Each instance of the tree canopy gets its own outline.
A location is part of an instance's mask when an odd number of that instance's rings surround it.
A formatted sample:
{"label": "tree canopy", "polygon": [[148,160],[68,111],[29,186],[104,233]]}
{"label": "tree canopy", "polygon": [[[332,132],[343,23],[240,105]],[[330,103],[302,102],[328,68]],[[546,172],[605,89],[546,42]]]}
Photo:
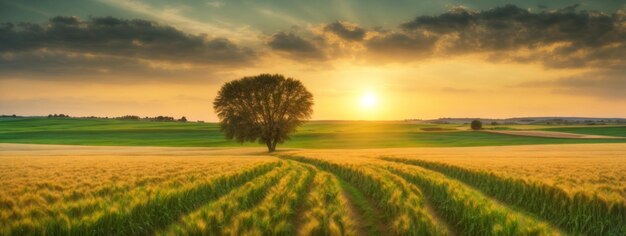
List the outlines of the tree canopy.
{"label": "tree canopy", "polygon": [[226,138],[235,140],[240,143],[247,142],[257,142],[265,144],[270,152],[275,151],[276,145],[288,139],[288,134],[294,132],[296,128],[312,115],[313,96],[300,81],[277,74],[261,74],[256,76],[248,77],[228,82],[223,85],[213,103],[213,107],[219,118],[221,131],[225,133]]}
{"label": "tree canopy", "polygon": [[482,122],[478,120],[473,120],[471,123],[471,128],[474,130],[478,130],[482,129]]}

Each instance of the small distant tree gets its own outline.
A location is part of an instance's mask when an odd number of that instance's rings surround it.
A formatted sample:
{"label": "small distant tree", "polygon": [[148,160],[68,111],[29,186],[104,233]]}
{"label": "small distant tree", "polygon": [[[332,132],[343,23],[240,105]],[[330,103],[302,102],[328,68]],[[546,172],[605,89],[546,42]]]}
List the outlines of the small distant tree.
{"label": "small distant tree", "polygon": [[135,115],[126,115],[119,117],[118,117],[114,119],[124,120],[128,120],[139,121],[140,119],[140,117]]}
{"label": "small distant tree", "polygon": [[187,118],[184,116],[183,116],[178,120],[181,122],[187,122]]}
{"label": "small distant tree", "polygon": [[500,123],[494,121],[490,123],[492,124],[490,125],[494,126],[496,126]]}
{"label": "small distant tree", "polygon": [[220,120],[221,131],[225,133],[226,138],[235,140],[240,143],[257,141],[266,144],[269,152],[275,151],[276,145],[288,139],[288,134],[294,132],[298,126],[312,115],[313,96],[300,81],[290,78],[286,78],[282,75],[261,74],[257,76],[247,77],[229,82],[223,85],[212,105]]}
{"label": "small distant tree", "polygon": [[478,120],[473,120],[471,123],[471,128],[474,130],[478,130],[482,129],[482,122]]}

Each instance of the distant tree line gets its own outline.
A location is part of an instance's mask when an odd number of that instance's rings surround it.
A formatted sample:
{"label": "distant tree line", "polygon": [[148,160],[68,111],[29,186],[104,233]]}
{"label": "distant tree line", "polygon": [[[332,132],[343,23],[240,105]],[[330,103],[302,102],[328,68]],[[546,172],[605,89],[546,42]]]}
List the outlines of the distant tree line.
{"label": "distant tree line", "polygon": [[137,121],[142,120],[149,121],[168,122],[172,122],[176,121],[181,122],[186,122],[188,121],[186,117],[184,116],[183,116],[179,119],[175,119],[174,117],[168,116],[161,116],[149,117],[147,116],[142,118],[138,116],[134,115],[124,115],[126,116],[116,117],[112,119],[125,120],[133,120]]}
{"label": "distant tree line", "polygon": [[50,114],[46,117],[51,118],[67,118],[71,117],[69,115],[61,114]]}
{"label": "distant tree line", "polygon": [[[141,118],[140,116],[132,115],[123,115],[125,116],[115,117],[99,117],[93,116],[81,117],[77,117],[75,118],[96,119],[111,119],[120,120],[141,121],[139,120],[148,121],[171,122],[188,122],[187,117],[183,116],[179,119],[175,119],[174,117],[168,116],[162,116],[148,117],[148,116]],[[50,114],[46,117],[51,118],[70,118],[70,116],[65,114]],[[19,116],[13,115],[2,115],[1,117],[17,117]]]}

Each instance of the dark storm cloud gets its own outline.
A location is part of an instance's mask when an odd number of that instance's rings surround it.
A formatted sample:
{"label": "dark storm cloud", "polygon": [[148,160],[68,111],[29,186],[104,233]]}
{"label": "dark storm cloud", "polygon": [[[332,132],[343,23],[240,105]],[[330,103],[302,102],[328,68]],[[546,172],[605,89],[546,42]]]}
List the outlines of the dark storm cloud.
{"label": "dark storm cloud", "polygon": [[324,59],[324,55],[322,51],[316,46],[311,42],[293,33],[289,32],[280,32],[271,36],[268,45],[274,50],[286,53],[290,56],[295,58],[302,57],[312,59]]}
{"label": "dark storm cloud", "polygon": [[594,71],[578,76],[565,78],[555,81],[530,85],[556,87],[557,92],[615,99],[626,99],[626,31],[626,13],[622,9],[609,14],[589,11],[578,11],[578,4],[559,9],[546,9],[535,12],[512,5],[507,5],[486,10],[474,11],[461,7],[455,7],[444,13],[432,16],[419,16],[399,26],[399,31],[383,33],[364,42],[371,53],[387,55],[389,59],[403,62],[435,56],[451,56],[478,53],[487,55],[487,59],[493,62],[511,61],[521,63],[540,63],[549,68],[588,68]]}
{"label": "dark storm cloud", "polygon": [[82,20],[76,17],[69,17],[60,16],[50,19],[46,24],[22,23],[0,23],[0,53],[19,53],[30,52],[43,49],[52,50],[59,50],[77,53],[89,53],[100,55],[117,56],[149,60],[157,60],[181,63],[190,63],[228,65],[245,63],[255,56],[253,51],[240,47],[225,38],[216,38],[208,39],[203,35],[194,35],[185,33],[175,28],[150,21],[136,19],[130,20],[107,17],[99,17]]}
{"label": "dark storm cloud", "polygon": [[189,67],[178,68],[172,65],[153,64],[149,61],[120,56],[111,56],[80,53],[69,53],[65,51],[43,49],[19,53],[8,53],[0,56],[0,79],[23,78],[35,80],[43,80],[52,79],[60,81],[89,82],[95,81],[117,83],[133,83],[137,82],[177,80],[177,82],[206,82],[206,78],[212,76],[211,72],[207,72],[200,67]]}
{"label": "dark storm cloud", "polygon": [[386,57],[390,57],[404,60],[412,58],[419,60],[416,56],[427,56],[433,53],[434,45],[436,39],[423,34],[418,33],[409,35],[410,34],[396,33],[391,33],[381,36],[375,37],[365,42],[366,45],[371,51],[379,56]]}
{"label": "dark storm cloud", "polygon": [[[432,49],[414,46],[410,41],[406,40],[399,44],[398,39],[414,39],[416,44],[424,44],[423,35],[428,35],[429,39],[436,43],[438,52],[450,55],[472,53],[509,53],[521,49],[533,50],[548,47],[552,48],[530,58],[516,56],[504,55],[507,59],[532,60],[542,60],[547,66],[562,67],[583,66],[598,60],[607,61],[624,61],[626,53],[626,13],[620,10],[610,14],[585,11],[577,11],[577,5],[555,10],[545,10],[538,12],[534,12],[512,5],[508,5],[487,10],[474,11],[461,7],[456,7],[442,14],[433,16],[420,16],[400,25],[400,32],[395,32],[391,36],[383,34],[371,40],[377,44],[367,43],[373,51],[393,49],[422,54]],[[385,43],[390,44],[385,47],[379,47]],[[493,56],[503,58],[503,54]]]}
{"label": "dark storm cloud", "polygon": [[338,21],[336,21],[336,22],[328,24],[324,27],[325,32],[326,31],[331,32],[345,40],[356,41],[362,41],[365,36],[366,32],[363,28],[357,27],[352,27],[352,30],[342,23]]}

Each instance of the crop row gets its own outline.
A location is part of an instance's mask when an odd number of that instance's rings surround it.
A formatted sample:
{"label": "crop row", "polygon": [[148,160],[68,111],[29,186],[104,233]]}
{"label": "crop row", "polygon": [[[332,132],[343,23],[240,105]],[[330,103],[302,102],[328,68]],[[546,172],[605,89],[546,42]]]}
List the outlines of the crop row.
{"label": "crop row", "polygon": [[214,201],[204,205],[181,218],[178,223],[171,224],[168,228],[157,234],[168,235],[177,235],[212,234],[217,235],[222,233],[229,222],[233,221],[233,217],[240,212],[249,209],[259,203],[273,186],[280,181],[279,185],[283,185],[287,182],[294,180],[298,174],[291,165],[284,165],[252,180]]}
{"label": "crop row", "polygon": [[286,158],[314,165],[323,170],[325,170],[337,175],[356,187],[374,200],[376,205],[389,227],[390,233],[397,235],[444,235],[445,230],[432,219],[425,208],[424,198],[418,190],[413,188],[405,182],[398,183],[380,171],[367,167],[361,167],[349,164],[338,164],[316,159],[300,157],[284,157]]}
{"label": "crop row", "polygon": [[337,178],[333,175],[324,171],[318,171],[312,183],[311,190],[306,198],[305,209],[300,220],[301,224],[298,231],[298,235],[357,235],[358,231],[356,222],[351,218],[350,207],[346,198],[342,193],[342,188]]}
{"label": "crop row", "polygon": [[[570,195],[558,188],[514,178],[507,178],[486,172],[474,171],[455,166],[413,159],[389,158],[376,158],[342,159],[283,156],[282,160],[246,165],[240,171],[230,171],[187,182],[158,181],[145,187],[135,187],[125,193],[117,189],[100,197],[53,204],[43,216],[32,215],[33,221],[21,220],[1,224],[0,235],[297,235],[519,235],[559,235],[563,232],[578,235],[625,235],[624,206],[581,194]],[[75,218],[68,215],[73,207],[81,210]]]}
{"label": "crop row", "polygon": [[50,217],[36,222],[26,220],[15,222],[2,230],[2,234],[19,235],[117,235],[123,234],[130,235],[148,234],[156,227],[170,223],[181,215],[211,200],[219,197],[234,188],[244,184],[254,177],[261,175],[280,165],[280,162],[273,162],[259,165],[250,169],[213,178],[203,182],[174,191],[157,192],[147,199],[132,202],[131,207],[119,208],[114,205],[104,205],[100,207],[107,210],[97,214],[93,214],[77,219],[71,219],[67,217]]}
{"label": "crop row", "polygon": [[270,191],[258,205],[248,211],[243,212],[234,217],[233,228],[226,233],[233,235],[294,235],[296,231],[295,221],[297,212],[308,192],[309,187],[316,174],[315,170],[294,163],[297,168],[297,177],[274,187]]}
{"label": "crop row", "polygon": [[[510,209],[486,197],[482,193],[451,179],[439,173],[413,166],[397,164],[393,162],[379,161],[361,161],[358,165],[350,162],[336,162],[329,160],[301,157],[284,157],[315,165],[331,172],[351,183],[377,202],[377,207],[386,218],[393,219],[388,223],[390,232],[395,235],[417,234],[422,235],[441,235],[450,234],[473,235],[557,235],[561,232],[546,223]],[[422,231],[418,228],[411,228],[417,220],[427,220],[432,227]],[[410,212],[419,219],[412,219],[410,214],[402,215],[403,211]],[[427,211],[428,206],[433,209]],[[405,224],[401,223],[404,219]]]}
{"label": "crop row", "polygon": [[[185,171],[174,171],[170,173],[160,173],[162,167],[155,167],[141,171],[130,170],[133,174],[124,173],[123,177],[130,177],[126,180],[112,182],[111,179],[116,179],[119,174],[106,169],[99,171],[74,173],[61,171],[65,169],[72,169],[71,165],[54,166],[47,170],[48,173],[34,173],[27,171],[30,175],[26,177],[8,174],[3,182],[9,185],[19,185],[10,189],[3,185],[0,193],[0,228],[4,229],[13,227],[21,224],[25,228],[34,227],[41,222],[49,221],[55,218],[66,218],[69,224],[104,214],[113,208],[124,208],[146,200],[160,193],[190,188],[211,178],[252,168],[263,162],[243,161],[232,162],[221,161],[211,162],[212,166],[210,173],[204,172],[197,168]],[[81,187],[67,189],[59,185],[75,186],[77,182],[82,183]]]}
{"label": "crop row", "polygon": [[485,197],[480,193],[438,173],[411,166],[388,164],[386,168],[420,187],[438,212],[450,225],[454,225],[458,231],[466,235],[553,235],[558,234],[558,230],[551,229],[547,224],[539,222],[532,218],[512,211]]}
{"label": "crop row", "polygon": [[551,186],[541,183],[514,178],[503,177],[492,173],[480,171],[473,171],[457,166],[414,159],[390,158],[382,158],[386,160],[414,165],[440,172],[449,177],[459,180],[502,202],[532,213],[562,229],[567,232],[574,234],[595,235],[626,235],[626,206],[619,202],[611,202],[595,196],[590,196],[582,193],[570,194],[560,188]]}

